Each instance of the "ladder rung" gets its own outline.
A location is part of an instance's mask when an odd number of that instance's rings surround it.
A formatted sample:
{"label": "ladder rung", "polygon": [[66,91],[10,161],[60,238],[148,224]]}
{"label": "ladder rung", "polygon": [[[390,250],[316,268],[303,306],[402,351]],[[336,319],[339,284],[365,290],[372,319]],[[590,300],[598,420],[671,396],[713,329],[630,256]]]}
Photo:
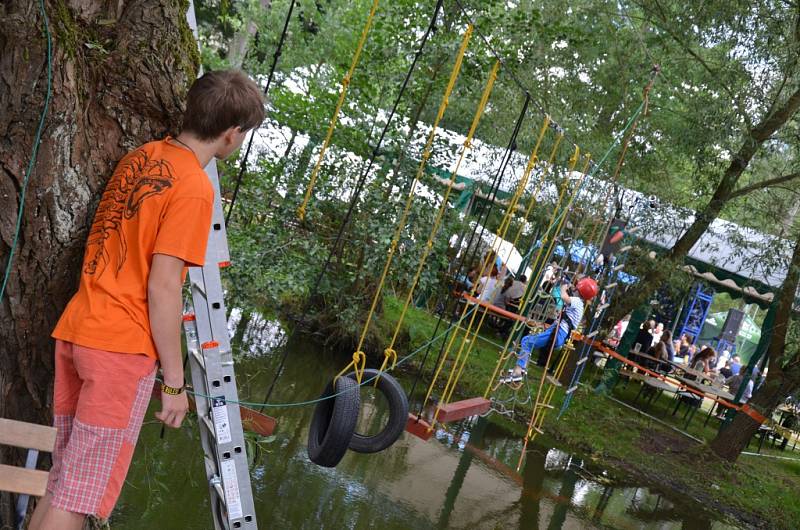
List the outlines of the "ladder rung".
{"label": "ladder rung", "polygon": [[601,311],[609,307],[611,305],[608,303],[606,303],[599,306],[598,305],[597,311]]}
{"label": "ladder rung", "polygon": [[607,289],[615,288],[618,284],[618,282],[614,282],[605,286],[606,290]]}
{"label": "ladder rung", "polygon": [[577,361],[576,365],[579,365],[585,363],[588,358],[589,357],[582,357],[581,359]]}
{"label": "ladder rung", "polygon": [[535,431],[539,434],[544,434],[544,432],[543,430],[539,428],[534,426],[533,429]]}
{"label": "ladder rung", "polygon": [[216,444],[216,436],[215,431],[213,425],[209,416],[204,414],[205,415],[201,416],[202,420],[204,420],[200,423],[202,424],[207,428],[213,439]]}
{"label": "ladder rung", "polygon": [[619,271],[623,269],[625,265],[626,264],[621,264],[614,267],[613,266],[613,271]]}
{"label": "ladder rung", "polygon": [[556,408],[554,406],[547,403],[540,403],[535,406],[539,408],[545,408],[552,409]]}
{"label": "ladder rung", "polygon": [[205,288],[205,286],[201,285],[197,282],[193,281],[191,285],[193,291],[196,290],[198,294],[200,294],[203,298],[207,300],[207,296]]}
{"label": "ladder rung", "polygon": [[570,394],[577,390],[579,385],[575,385],[569,388],[566,392],[566,394]]}
{"label": "ladder rung", "polygon": [[190,358],[197,363],[204,372],[205,372],[205,361],[201,354],[196,350],[192,350],[191,353]]}
{"label": "ladder rung", "polygon": [[587,338],[591,338],[595,336],[599,333],[599,330],[594,330],[596,331],[593,331],[586,336]]}

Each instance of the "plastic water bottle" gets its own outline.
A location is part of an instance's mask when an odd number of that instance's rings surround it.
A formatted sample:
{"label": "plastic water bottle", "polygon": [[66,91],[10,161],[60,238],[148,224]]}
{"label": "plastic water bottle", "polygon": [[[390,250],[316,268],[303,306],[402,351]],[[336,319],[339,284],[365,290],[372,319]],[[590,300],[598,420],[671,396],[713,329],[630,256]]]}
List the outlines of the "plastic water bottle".
{"label": "plastic water bottle", "polygon": [[458,443],[458,449],[462,451],[463,451],[466,445],[469,441],[470,436],[470,432],[469,431],[465,431],[461,436]]}

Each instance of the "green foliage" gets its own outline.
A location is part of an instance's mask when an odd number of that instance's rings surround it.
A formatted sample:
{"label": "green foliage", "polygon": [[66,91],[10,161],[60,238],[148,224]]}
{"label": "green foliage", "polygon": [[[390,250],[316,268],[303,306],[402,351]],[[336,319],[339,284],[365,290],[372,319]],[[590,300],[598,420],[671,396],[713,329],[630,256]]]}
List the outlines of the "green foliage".
{"label": "green foliage", "polygon": [[[579,0],[564,8],[563,2],[486,0],[467,8],[493,49],[475,34],[441,126],[465,135],[497,51],[505,61],[475,137],[497,147],[507,144],[527,87],[534,101],[518,138],[518,152],[528,157],[545,111],[569,134],[556,159],[564,165],[576,140],[584,151],[602,155],[638,106],[653,62],[663,69],[650,94],[649,114],[640,120],[620,176],[622,183],[682,208],[705,206],[752,125],[786,98],[799,82],[796,71],[795,12],[778,0],[686,3],[643,0]],[[333,244],[352,191],[372,151],[432,11],[433,2],[402,0],[381,3],[354,75],[311,201],[308,224],[298,226],[294,212],[301,201],[372,1],[365,0],[298,1],[269,96],[269,124],[278,134],[250,168],[240,191],[230,231],[232,251],[238,263],[227,283],[237,305],[300,311]],[[377,283],[408,186],[416,170],[419,153],[408,145],[422,143],[436,114],[467,19],[453,2],[448,1],[430,38],[376,162],[317,297],[311,319],[335,340],[357,337]],[[242,68],[264,80],[273,59],[289,0],[232,2],[208,0],[197,5],[205,68],[225,67],[228,42],[251,21],[258,25]],[[753,193],[731,202],[722,215],[772,233],[785,233],[785,220],[796,203],[793,181],[784,186]],[[404,231],[387,287],[401,295],[406,293],[433,219],[437,201],[418,196]],[[741,181],[746,186],[793,170],[797,139],[794,117],[756,155]],[[447,267],[446,240],[465,226],[450,212],[422,276],[419,292],[431,291]],[[552,203],[546,201],[532,210],[532,224],[518,245],[525,250],[552,215]],[[438,138],[433,159],[441,169],[451,169],[460,147]],[[237,168],[225,166],[222,189],[229,197]],[[513,190],[521,169],[504,181],[503,189]],[[486,222],[489,229],[499,227],[500,207]],[[632,269],[665,264],[631,259]],[[500,161],[486,160],[486,179],[490,178]],[[618,151],[611,155],[602,176],[611,172]],[[651,218],[633,220],[646,230]],[[688,280],[668,274],[679,286]],[[523,225],[517,218],[508,235]],[[598,223],[598,212],[584,212]]]}

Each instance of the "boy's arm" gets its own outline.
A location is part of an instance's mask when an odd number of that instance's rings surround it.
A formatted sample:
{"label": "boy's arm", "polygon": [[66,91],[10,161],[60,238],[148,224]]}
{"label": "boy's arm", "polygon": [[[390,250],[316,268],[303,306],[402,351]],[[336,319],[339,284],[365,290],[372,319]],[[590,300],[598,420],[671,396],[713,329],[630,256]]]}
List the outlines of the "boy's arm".
{"label": "boy's arm", "polygon": [[[181,315],[182,274],[184,263],[182,259],[163,254],[154,254],[148,282],[148,304],[151,332],[158,354],[164,378],[164,385],[181,389],[184,385],[184,374],[182,359],[180,337]],[[179,427],[188,409],[188,401],[185,392],[174,396],[162,393],[162,410],[156,413],[156,417],[170,427]]]}

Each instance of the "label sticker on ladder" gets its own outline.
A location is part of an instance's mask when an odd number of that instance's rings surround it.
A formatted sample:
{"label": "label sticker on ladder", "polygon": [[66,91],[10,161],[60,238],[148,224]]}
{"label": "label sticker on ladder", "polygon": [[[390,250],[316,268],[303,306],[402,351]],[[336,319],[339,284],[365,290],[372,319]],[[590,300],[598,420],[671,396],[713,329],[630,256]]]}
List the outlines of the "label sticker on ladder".
{"label": "label sticker on ladder", "polygon": [[230,443],[232,441],[231,430],[225,397],[220,396],[212,398],[212,415],[214,423],[217,441],[220,444]]}
{"label": "label sticker on ladder", "polygon": [[238,519],[243,517],[243,513],[238,482],[234,460],[226,460],[222,462],[220,467],[223,481],[225,498],[229,519]]}

